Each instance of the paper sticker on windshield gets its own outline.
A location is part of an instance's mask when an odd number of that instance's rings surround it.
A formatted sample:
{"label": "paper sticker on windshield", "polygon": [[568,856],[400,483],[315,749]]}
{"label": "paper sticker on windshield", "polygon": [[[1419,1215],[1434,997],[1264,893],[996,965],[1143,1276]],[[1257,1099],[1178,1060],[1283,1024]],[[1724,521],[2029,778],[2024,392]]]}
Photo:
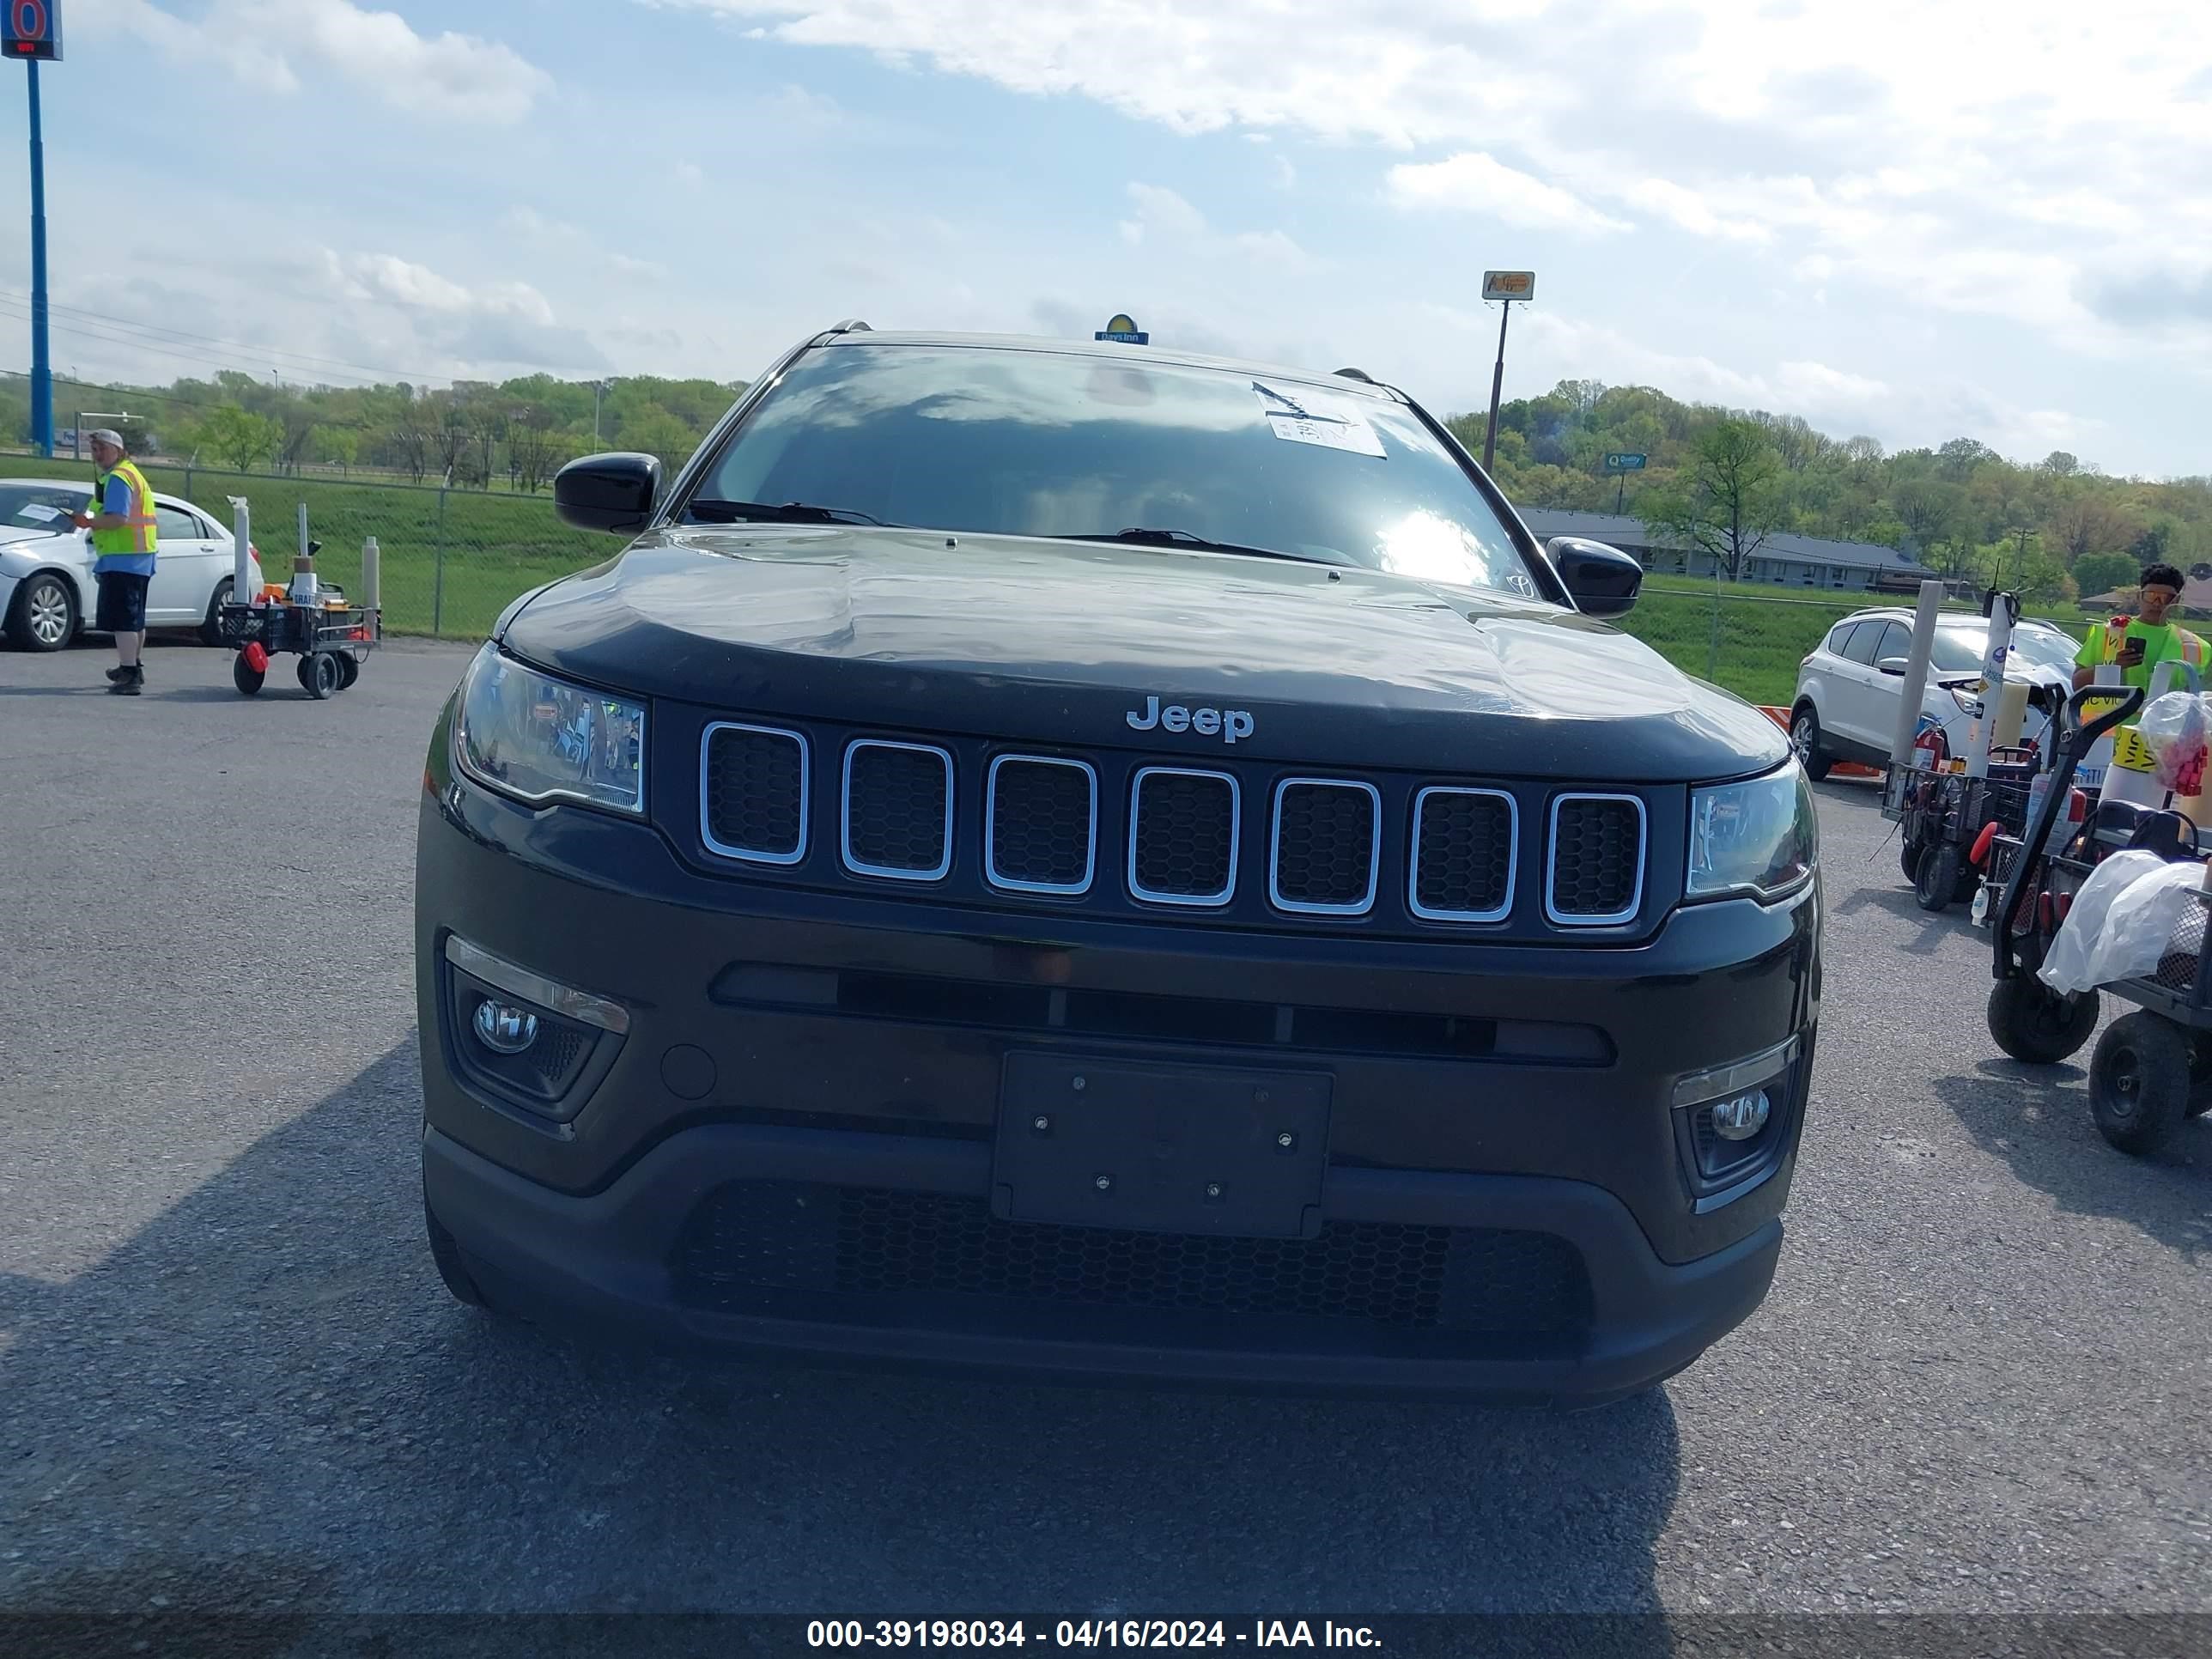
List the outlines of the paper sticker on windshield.
{"label": "paper sticker on windshield", "polygon": [[1382,459],[1386,453],[1376,432],[1355,408],[1298,387],[1285,392],[1255,380],[1252,385],[1272,431],[1279,439]]}
{"label": "paper sticker on windshield", "polygon": [[52,522],[64,516],[60,511],[46,503],[26,503],[19,510],[19,516],[38,523]]}

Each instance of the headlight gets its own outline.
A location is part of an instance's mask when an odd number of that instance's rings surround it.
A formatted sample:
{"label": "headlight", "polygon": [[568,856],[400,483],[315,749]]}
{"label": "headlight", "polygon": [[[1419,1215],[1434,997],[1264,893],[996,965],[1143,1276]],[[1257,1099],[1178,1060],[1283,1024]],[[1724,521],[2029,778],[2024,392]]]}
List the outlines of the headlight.
{"label": "headlight", "polygon": [[1818,861],[1818,833],[1814,801],[1801,767],[1793,760],[1780,770],[1756,780],[1693,791],[1686,896],[1693,901],[1743,893],[1771,899],[1794,889],[1808,878]]}
{"label": "headlight", "polygon": [[465,773],[489,787],[533,805],[565,799],[635,814],[643,812],[644,707],[568,684],[507,659],[489,642],[473,661],[465,679],[454,741],[456,757]]}

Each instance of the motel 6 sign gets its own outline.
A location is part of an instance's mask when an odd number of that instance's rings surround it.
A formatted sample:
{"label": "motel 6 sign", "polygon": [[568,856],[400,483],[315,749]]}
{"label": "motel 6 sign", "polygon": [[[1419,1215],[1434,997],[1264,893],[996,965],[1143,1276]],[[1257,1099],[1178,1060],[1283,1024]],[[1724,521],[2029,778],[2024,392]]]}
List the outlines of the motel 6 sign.
{"label": "motel 6 sign", "polygon": [[9,58],[58,61],[62,58],[61,30],[58,13],[58,0],[5,0],[4,26],[0,27],[0,48]]}

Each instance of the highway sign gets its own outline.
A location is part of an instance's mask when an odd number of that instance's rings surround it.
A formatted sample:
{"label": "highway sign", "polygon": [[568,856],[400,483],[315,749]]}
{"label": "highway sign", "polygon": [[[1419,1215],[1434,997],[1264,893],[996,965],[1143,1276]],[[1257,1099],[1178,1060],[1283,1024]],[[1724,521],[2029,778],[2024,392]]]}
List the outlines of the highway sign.
{"label": "highway sign", "polygon": [[1648,460],[1648,454],[1638,453],[1609,453],[1604,456],[1604,467],[1607,471],[1624,472],[1644,470]]}
{"label": "highway sign", "polygon": [[1485,271],[1482,296],[1485,301],[1528,301],[1533,300],[1535,275],[1533,271]]}

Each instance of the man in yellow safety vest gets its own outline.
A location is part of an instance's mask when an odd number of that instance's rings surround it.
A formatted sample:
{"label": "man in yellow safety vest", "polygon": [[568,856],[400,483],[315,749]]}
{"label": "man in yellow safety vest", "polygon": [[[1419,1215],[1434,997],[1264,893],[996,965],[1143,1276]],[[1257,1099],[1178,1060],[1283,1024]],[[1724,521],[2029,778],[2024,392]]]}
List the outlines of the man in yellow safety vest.
{"label": "man in yellow safety vest", "polygon": [[145,635],[147,592],[155,569],[157,545],[155,501],[146,478],[128,456],[120,434],[105,428],[88,435],[97,473],[93,507],[75,515],[74,523],[90,532],[98,595],[94,627],[114,635],[118,665],[107,672],[112,694],[140,696],[145,681],[141,659]]}
{"label": "man in yellow safety vest", "polygon": [[2093,630],[2076,654],[2075,689],[2093,684],[2098,666],[2118,665],[2124,684],[2149,691],[2155,670],[2164,662],[2177,659],[2201,676],[2204,671],[2207,645],[2202,637],[2166,620],[2168,611],[2179,598],[2185,580],[2180,572],[2171,565],[2157,564],[2144,570],[2141,578],[2139,612],[2135,616],[2114,615],[2104,627]]}

